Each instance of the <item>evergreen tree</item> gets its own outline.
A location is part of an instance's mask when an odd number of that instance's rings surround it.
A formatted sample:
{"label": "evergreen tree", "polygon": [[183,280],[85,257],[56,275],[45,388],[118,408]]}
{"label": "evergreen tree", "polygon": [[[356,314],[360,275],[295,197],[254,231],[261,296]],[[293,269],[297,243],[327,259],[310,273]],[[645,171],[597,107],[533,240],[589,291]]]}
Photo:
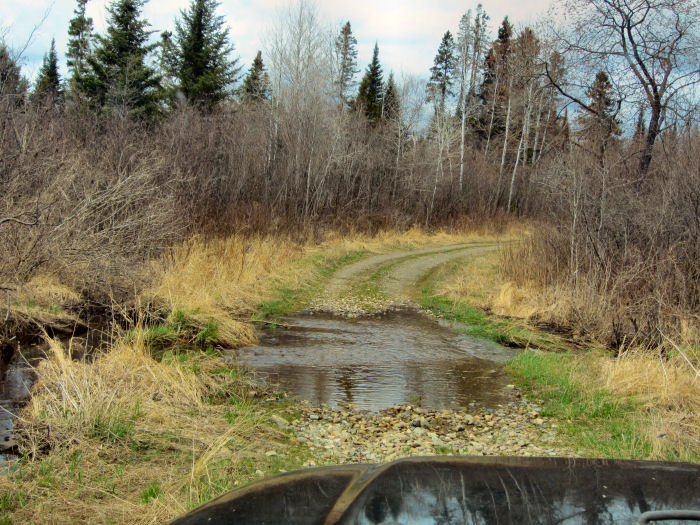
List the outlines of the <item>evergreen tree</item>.
{"label": "evergreen tree", "polygon": [[74,17],[70,20],[68,33],[69,37],[66,54],[67,64],[70,74],[70,78],[68,84],[70,93],[74,96],[78,96],[85,93],[86,89],[86,76],[89,70],[88,63],[88,58],[91,52],[91,43],[93,36],[93,23],[92,18],[86,17],[86,5],[88,0],[78,0],[78,4],[74,12]]}
{"label": "evergreen tree", "polygon": [[141,18],[141,12],[146,0],[114,0],[108,8],[108,23],[106,34],[97,36],[98,45],[94,53],[87,58],[91,69],[90,77],[86,81],[86,87],[92,101],[97,107],[127,115],[137,120],[153,117],[159,114],[162,95],[160,79],[153,68],[146,64],[146,60],[156,46],[148,43],[150,32],[146,29],[149,25],[147,21]]}
{"label": "evergreen tree", "polygon": [[58,101],[62,94],[61,82],[58,67],[58,61],[55,46],[55,39],[52,39],[51,46],[49,52],[44,55],[42,66],[38,74],[33,94],[34,100],[41,101],[49,99],[54,102]]}
{"label": "evergreen tree", "polygon": [[10,54],[9,50],[4,43],[0,41],[0,103],[5,104],[19,106],[24,102],[27,91],[27,81],[21,74],[20,68]]}
{"label": "evergreen tree", "polygon": [[580,121],[584,138],[593,145],[601,160],[609,143],[613,136],[621,135],[621,128],[616,117],[618,104],[613,97],[613,88],[608,76],[604,71],[600,71],[586,93],[589,99],[588,112],[581,117]]}
{"label": "evergreen tree", "polygon": [[219,4],[216,0],[193,0],[188,9],[181,11],[181,18],[177,20],[174,42],[175,51],[170,67],[177,80],[177,87],[190,103],[204,109],[210,109],[231,95],[240,70],[237,66],[238,58],[230,58],[235,48],[230,42],[227,28],[223,17],[215,15],[215,11]]}
{"label": "evergreen tree", "polygon": [[264,67],[261,51],[258,51],[255,59],[247,75],[244,80],[242,90],[242,95],[245,102],[252,103],[257,103],[269,100],[270,94],[270,84],[268,75]]}
{"label": "evergreen tree", "polygon": [[370,122],[375,123],[381,119],[382,112],[383,92],[383,72],[378,57],[378,45],[375,44],[372,61],[370,63],[360,84],[356,105],[363,110]]}
{"label": "evergreen tree", "polygon": [[510,67],[511,57],[513,53],[512,46],[513,27],[506,15],[499,28],[497,39],[493,43],[486,55],[484,66],[483,79],[480,90],[480,94],[483,110],[478,128],[484,130],[484,138],[488,139],[503,132],[505,126],[506,102],[509,95],[508,88],[510,77]]}
{"label": "evergreen tree", "polygon": [[454,75],[457,64],[457,60],[455,54],[455,43],[451,33],[448,30],[443,37],[434,60],[434,64],[431,68],[431,77],[427,87],[429,100],[433,101],[435,105],[435,112],[444,115],[445,105],[447,97],[454,94],[451,89],[454,82]]}
{"label": "evergreen tree", "polygon": [[159,73],[161,77],[161,87],[163,91],[163,98],[173,103],[176,101],[178,89],[178,80],[175,74],[174,64],[176,64],[177,50],[173,41],[173,35],[171,31],[163,31],[160,36],[158,61],[159,69]]}
{"label": "evergreen tree", "polygon": [[349,106],[351,103],[349,92],[355,85],[354,78],[359,71],[357,68],[357,41],[352,32],[349,20],[342,28],[335,42],[335,52],[338,65],[338,71],[335,83],[337,94],[340,100],[342,106]]}
{"label": "evergreen tree", "polygon": [[395,84],[393,72],[391,72],[384,88],[383,105],[382,118],[386,120],[394,120],[400,117],[400,103],[398,95],[397,88]]}

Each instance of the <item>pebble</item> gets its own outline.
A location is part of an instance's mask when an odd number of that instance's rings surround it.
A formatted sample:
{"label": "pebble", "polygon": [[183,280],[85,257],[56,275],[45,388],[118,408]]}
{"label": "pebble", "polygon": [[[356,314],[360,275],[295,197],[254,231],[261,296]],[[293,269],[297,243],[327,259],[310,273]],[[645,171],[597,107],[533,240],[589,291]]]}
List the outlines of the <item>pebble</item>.
{"label": "pebble", "polygon": [[[540,407],[522,397],[495,409],[471,406],[468,413],[464,410],[435,410],[407,405],[394,406],[377,413],[359,410],[353,406],[339,408],[313,407],[307,402],[301,403],[301,415],[289,425],[300,441],[305,442],[313,451],[318,464],[345,462],[375,462],[390,461],[405,456],[447,454],[454,455],[564,456],[576,457],[577,453],[560,444],[556,432],[556,423],[540,415]],[[307,461],[303,467],[316,466],[315,462]]]}

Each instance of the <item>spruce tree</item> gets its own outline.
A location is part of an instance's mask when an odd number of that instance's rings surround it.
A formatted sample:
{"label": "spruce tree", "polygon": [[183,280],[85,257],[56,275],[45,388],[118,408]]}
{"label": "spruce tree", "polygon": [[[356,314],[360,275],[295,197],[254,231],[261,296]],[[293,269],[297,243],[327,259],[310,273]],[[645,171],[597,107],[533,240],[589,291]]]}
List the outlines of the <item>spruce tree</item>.
{"label": "spruce tree", "polygon": [[181,11],[181,18],[177,20],[174,40],[175,52],[171,68],[177,80],[177,87],[191,104],[204,109],[210,109],[231,95],[240,70],[237,66],[238,59],[230,58],[235,48],[229,41],[228,30],[223,17],[214,14],[219,3],[215,0],[192,0],[188,9]]}
{"label": "spruce tree", "polygon": [[584,136],[594,147],[601,160],[611,139],[621,133],[619,122],[616,117],[617,111],[617,103],[613,97],[613,87],[606,72],[600,70],[586,93],[589,99],[588,112],[581,117],[580,121]]}
{"label": "spruce tree", "polygon": [[0,103],[7,104],[11,106],[19,106],[23,104],[25,100],[27,91],[27,80],[22,76],[20,67],[11,55],[9,50],[4,43],[0,40]]}
{"label": "spruce tree", "polygon": [[80,96],[86,92],[86,77],[89,71],[88,64],[88,58],[91,52],[91,45],[93,37],[93,19],[86,16],[86,5],[88,0],[78,0],[76,9],[74,11],[74,17],[70,20],[68,33],[69,37],[66,54],[67,64],[70,74],[70,78],[68,84],[70,94],[75,98]]}
{"label": "spruce tree", "polygon": [[356,103],[357,107],[362,110],[370,121],[370,122],[375,123],[381,119],[382,112],[383,90],[383,72],[378,57],[378,46],[375,42],[372,61],[368,66],[360,85]]}
{"label": "spruce tree", "polygon": [[383,105],[382,118],[391,121],[400,117],[400,103],[397,88],[394,79],[393,71],[391,72],[384,88]]}
{"label": "spruce tree", "polygon": [[97,36],[97,47],[92,55],[87,57],[92,72],[85,82],[88,93],[94,105],[105,110],[127,115],[136,120],[152,118],[160,113],[160,103],[162,96],[159,76],[146,62],[156,45],[148,43],[150,32],[146,29],[149,25],[147,21],[141,18],[141,13],[146,0],[114,0],[109,7],[106,34]]}
{"label": "spruce tree", "polygon": [[435,103],[435,112],[443,116],[447,97],[454,94],[451,89],[454,82],[454,75],[457,64],[457,60],[455,54],[455,43],[450,31],[447,31],[443,37],[434,60],[434,64],[431,68],[431,77],[427,87],[428,91],[428,98]]}
{"label": "spruce tree", "polygon": [[58,67],[58,61],[55,46],[55,39],[52,39],[51,46],[49,52],[44,55],[42,66],[38,74],[33,94],[33,98],[38,102],[49,100],[55,103],[59,100],[62,94],[61,82]]}
{"label": "spruce tree", "polygon": [[338,70],[335,85],[340,102],[343,107],[351,105],[351,100],[349,96],[349,91],[354,87],[355,83],[354,78],[359,71],[357,68],[357,41],[352,32],[349,20],[342,28],[335,42],[335,51]]}
{"label": "spruce tree", "polygon": [[244,101],[250,103],[259,103],[270,99],[270,87],[269,78],[263,63],[261,51],[258,51],[253,63],[247,75],[244,80],[241,92]]}
{"label": "spruce tree", "polygon": [[483,79],[480,90],[480,97],[484,110],[478,127],[484,130],[484,137],[488,141],[494,136],[503,133],[505,126],[506,102],[510,71],[509,71],[512,53],[512,43],[513,27],[506,15],[498,30],[498,37],[486,54],[484,66]]}

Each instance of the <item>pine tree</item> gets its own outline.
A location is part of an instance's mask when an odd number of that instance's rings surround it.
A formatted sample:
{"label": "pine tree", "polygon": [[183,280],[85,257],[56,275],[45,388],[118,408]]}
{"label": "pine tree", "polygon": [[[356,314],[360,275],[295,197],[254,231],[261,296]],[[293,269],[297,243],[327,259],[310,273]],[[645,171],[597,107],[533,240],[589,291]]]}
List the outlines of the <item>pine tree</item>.
{"label": "pine tree", "polygon": [[600,70],[586,93],[589,99],[589,111],[581,117],[580,121],[584,138],[593,145],[601,161],[611,139],[621,133],[619,122],[616,117],[617,111],[617,103],[613,97],[613,87],[606,72]]}
{"label": "pine tree", "polygon": [[188,101],[195,106],[209,110],[232,94],[240,69],[237,65],[238,59],[231,58],[234,48],[229,39],[228,31],[223,16],[216,16],[215,11],[219,4],[216,0],[192,0],[188,9],[181,11],[181,18],[177,20],[174,42],[175,51],[171,68],[177,80],[177,87]]}
{"label": "pine tree", "polygon": [[27,90],[27,81],[21,74],[21,69],[11,55],[5,44],[0,41],[0,103],[15,106],[21,105],[25,101]]}
{"label": "pine tree", "polygon": [[58,101],[62,95],[61,81],[58,69],[58,61],[55,46],[55,39],[52,39],[51,46],[49,52],[44,55],[42,66],[38,74],[33,94],[33,98],[37,101],[51,100],[54,103]]}
{"label": "pine tree", "polygon": [[391,72],[384,88],[383,105],[382,118],[390,121],[400,117],[400,103],[393,73]]}
{"label": "pine tree", "polygon": [[349,92],[355,85],[354,78],[359,71],[357,68],[357,41],[352,32],[349,20],[342,28],[335,42],[335,49],[338,71],[335,84],[340,102],[343,107],[351,105],[351,100],[349,96]]}
{"label": "pine tree", "polygon": [[457,60],[455,56],[455,44],[451,32],[447,31],[443,37],[434,60],[434,64],[431,68],[431,77],[427,87],[428,91],[428,98],[434,102],[435,106],[435,111],[440,115],[444,115],[445,104],[447,97],[454,94],[451,89],[454,82],[454,75],[457,64]]}
{"label": "pine tree", "polygon": [[97,35],[98,45],[94,53],[87,58],[92,72],[84,84],[94,105],[108,111],[114,111],[138,120],[154,117],[160,113],[160,103],[162,96],[160,78],[152,67],[146,64],[147,59],[156,46],[148,43],[150,32],[146,29],[149,25],[147,21],[141,18],[141,12],[146,0],[114,0],[108,8],[108,24],[105,35]]}
{"label": "pine tree", "polygon": [[356,103],[357,107],[362,109],[370,122],[375,123],[381,119],[382,112],[383,90],[383,72],[378,57],[378,45],[375,44],[372,60],[367,69],[360,85]]}
{"label": "pine tree", "polygon": [[244,100],[249,103],[258,103],[269,100],[270,94],[270,84],[268,75],[264,67],[261,51],[258,51],[255,59],[247,75],[244,80],[241,92]]}
{"label": "pine tree", "polygon": [[75,17],[70,20],[68,33],[69,37],[66,55],[68,68],[70,72],[70,78],[68,83],[70,92],[72,96],[77,97],[85,93],[86,89],[86,76],[89,70],[88,63],[88,58],[91,52],[91,42],[93,38],[93,23],[92,18],[86,17],[86,5],[88,0],[78,0],[78,4],[74,12]]}
{"label": "pine tree", "polygon": [[478,128],[482,129],[488,145],[493,137],[504,132],[507,101],[509,97],[508,88],[511,76],[509,71],[512,53],[512,45],[513,27],[506,15],[498,30],[498,36],[485,56],[483,79],[480,90],[480,94],[483,110]]}

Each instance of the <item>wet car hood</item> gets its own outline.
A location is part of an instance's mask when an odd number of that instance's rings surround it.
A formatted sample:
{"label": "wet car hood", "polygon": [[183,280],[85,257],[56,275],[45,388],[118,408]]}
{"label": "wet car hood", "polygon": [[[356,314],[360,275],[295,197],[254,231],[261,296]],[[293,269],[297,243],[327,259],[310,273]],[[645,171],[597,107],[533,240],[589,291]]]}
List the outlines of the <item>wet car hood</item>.
{"label": "wet car hood", "polygon": [[631,524],[662,516],[653,512],[672,510],[700,511],[700,464],[588,459],[497,457],[430,457],[402,459],[388,464],[364,464],[317,468],[280,475],[259,481],[231,492],[202,506],[174,521],[172,525],[271,524],[524,524]]}

